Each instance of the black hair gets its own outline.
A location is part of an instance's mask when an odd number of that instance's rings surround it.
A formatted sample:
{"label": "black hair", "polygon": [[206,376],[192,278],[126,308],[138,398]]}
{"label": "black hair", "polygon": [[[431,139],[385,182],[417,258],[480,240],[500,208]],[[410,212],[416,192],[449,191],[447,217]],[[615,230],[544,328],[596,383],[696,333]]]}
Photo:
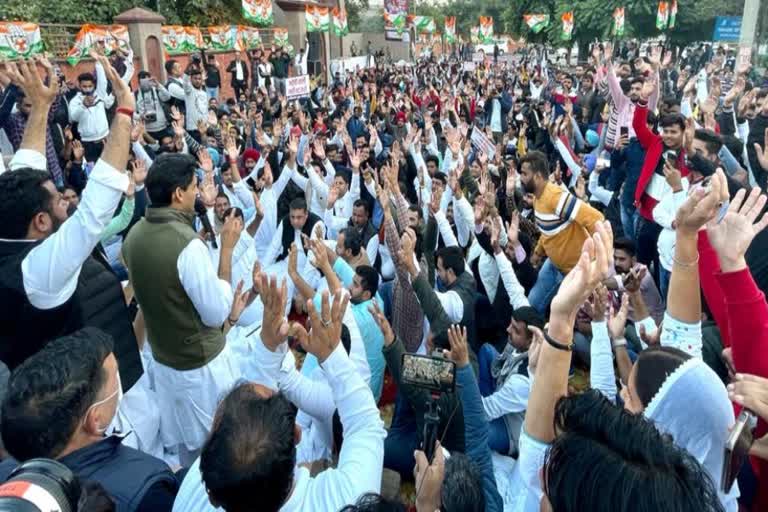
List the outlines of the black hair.
{"label": "black hair", "polygon": [[96,81],[94,75],[88,72],[86,72],[78,75],[78,79],[77,77],[78,82],[89,81],[93,82],[94,84]]}
{"label": "black hair", "polygon": [[216,199],[220,198],[224,198],[228,200],[229,202],[229,198],[227,195],[223,190],[219,190],[217,194]]}
{"label": "black hair", "polygon": [[350,226],[342,229],[339,234],[344,234],[344,243],[343,245],[344,249],[350,250],[353,256],[358,257],[361,251],[363,242],[362,238],[360,234],[355,228]]}
{"label": "black hair", "polygon": [[23,168],[0,175],[0,220],[0,238],[16,240],[25,239],[30,225],[35,215],[41,212],[52,213],[52,206],[53,194],[43,185],[51,180],[49,173],[40,170],[29,168]]}
{"label": "black hair", "polygon": [[427,156],[425,160],[425,164],[431,162],[433,162],[438,169],[439,167],[439,159],[434,155],[431,154]]}
{"label": "black hair", "polygon": [[245,221],[245,218],[242,210],[238,207],[231,207],[224,211],[224,218],[226,218],[232,214],[236,217],[240,218],[241,220]]}
{"label": "black hair", "polygon": [[339,512],[405,512],[406,508],[400,503],[388,500],[379,494],[371,493],[366,493],[359,497],[355,504],[346,506]]}
{"label": "black hair", "polygon": [[280,392],[264,399],[250,383],[243,383],[233,389],[220,403],[213,424],[212,432],[203,446],[200,458],[200,472],[211,501],[229,512],[243,512],[256,510],[277,512],[289,496],[293,485],[293,475],[296,458],[296,449],[294,435],[296,409]]}
{"label": "black hair", "polygon": [[635,242],[631,239],[625,237],[621,237],[614,240],[614,250],[622,250],[628,254],[633,258],[636,254],[637,250]]}
{"label": "black hair", "polygon": [[91,327],[86,327],[67,336],[54,339],[16,368],[10,376],[7,393],[2,405],[2,421],[0,425],[4,447],[18,462],[38,457],[56,458],[66,446],[82,421],[88,409],[95,401],[107,378],[103,368],[104,361],[113,350],[113,339],[101,330]]}
{"label": "black hair", "polygon": [[474,512],[485,512],[485,496],[481,477],[477,468],[464,453],[453,452],[445,464],[444,478],[440,492],[441,498],[442,510],[451,511]]}
{"label": "black hair", "polygon": [[138,77],[140,80],[142,79],[151,77],[151,74],[148,72],[144,70],[143,70],[138,73]]}
{"label": "black hair", "polygon": [[661,117],[660,124],[662,128],[671,126],[678,125],[681,131],[685,131],[686,127],[684,115],[680,114],[672,113],[674,114],[667,114]]}
{"label": "black hair", "polygon": [[178,153],[163,153],[155,159],[149,170],[146,182],[146,188],[153,207],[165,207],[171,204],[173,195],[178,188],[186,190],[195,179],[198,166],[196,159],[190,155]]}
{"label": "black hair", "polygon": [[343,179],[347,185],[348,188],[351,184],[351,174],[349,170],[345,169],[337,169],[336,172],[335,177],[339,177]]}
{"label": "black hair", "polygon": [[188,73],[190,77],[200,75],[202,75],[202,71],[200,68],[196,67],[193,67],[189,69]]}
{"label": "black hair", "polygon": [[696,129],[695,132],[694,138],[704,142],[708,153],[711,154],[717,155],[723,146],[723,138],[712,130],[704,129]]}
{"label": "black hair", "polygon": [[650,347],[639,354],[635,364],[635,387],[637,395],[644,408],[646,408],[668,377],[678,368],[692,357],[686,353],[672,347]]}
{"label": "black hair", "polygon": [[630,79],[630,86],[635,84],[639,83],[642,85],[645,83],[645,79],[644,78],[639,76],[635,76]]}
{"label": "black hair", "polygon": [[465,271],[465,261],[462,253],[459,247],[454,246],[452,247],[444,247],[437,251],[435,262],[441,259],[444,270],[452,270],[457,277]]}
{"label": "black hair", "polygon": [[434,180],[440,181],[444,186],[447,186],[448,180],[448,179],[445,173],[439,171],[437,172],[436,172],[432,178]]}
{"label": "black hair", "polygon": [[353,206],[354,208],[361,207],[365,210],[367,216],[370,217],[371,213],[370,208],[370,206],[368,202],[362,199],[358,199],[354,201]]}
{"label": "black hair", "polygon": [[177,62],[177,61],[172,59],[165,62],[164,66],[166,73],[170,74],[174,66]]}
{"label": "black hair", "polygon": [[528,163],[532,171],[546,179],[549,177],[549,166],[547,158],[545,154],[539,151],[530,151],[520,159],[520,167],[522,168],[523,164]]}
{"label": "black hair", "polygon": [[544,490],[553,510],[560,512],[576,512],[591,510],[628,510],[645,511],[668,510],[693,510],[705,512],[720,512],[724,510],[719,500],[715,486],[708,474],[688,452],[676,446],[670,436],[659,432],[653,424],[641,415],[635,415],[617,407],[595,389],[583,393],[561,398],[555,408],[555,431],[560,433],[547,452],[543,472]]}
{"label": "black hair", "polygon": [[295,197],[289,204],[289,210],[299,210],[308,211],[307,203],[305,199],[301,197]]}
{"label": "black hair", "polygon": [[377,293],[379,281],[379,275],[375,268],[367,265],[361,265],[355,268],[355,273],[360,276],[362,290],[370,292],[371,298],[373,299]]}
{"label": "black hair", "polygon": [[675,106],[679,106],[681,105],[681,101],[677,98],[674,96],[665,96],[662,100],[662,102],[670,107]]}

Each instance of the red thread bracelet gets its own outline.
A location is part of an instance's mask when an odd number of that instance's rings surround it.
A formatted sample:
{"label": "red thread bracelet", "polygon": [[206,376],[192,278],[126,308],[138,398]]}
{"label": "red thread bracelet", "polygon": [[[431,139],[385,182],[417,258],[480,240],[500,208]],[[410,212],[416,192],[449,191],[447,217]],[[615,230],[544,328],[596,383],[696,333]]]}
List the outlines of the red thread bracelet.
{"label": "red thread bracelet", "polygon": [[131,118],[133,117],[134,112],[132,109],[125,107],[119,107],[116,109],[116,113],[121,113],[126,115]]}

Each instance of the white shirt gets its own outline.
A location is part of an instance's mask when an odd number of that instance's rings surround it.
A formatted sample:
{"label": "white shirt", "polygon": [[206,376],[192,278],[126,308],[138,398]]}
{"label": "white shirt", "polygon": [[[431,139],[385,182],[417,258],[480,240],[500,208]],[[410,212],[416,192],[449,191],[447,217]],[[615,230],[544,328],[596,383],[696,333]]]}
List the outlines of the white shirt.
{"label": "white shirt", "polygon": [[521,412],[527,410],[528,399],[532,382],[528,376],[520,374],[512,374],[507,378],[502,387],[490,395],[482,398],[483,405],[485,413],[489,421],[499,418],[507,414]]}
{"label": "white shirt", "polygon": [[492,110],[490,126],[491,126],[492,132],[498,133],[502,131],[501,114],[501,104],[498,98],[494,98],[492,101]]}
{"label": "white shirt", "polygon": [[[265,255],[262,261],[265,268],[270,267],[275,262],[282,252],[283,248],[282,244],[283,228],[283,222],[279,223]],[[294,231],[294,242],[298,250],[302,253],[304,252],[303,242],[301,237],[302,231],[294,229],[291,225],[291,227]],[[325,227],[321,221],[317,221],[316,226],[312,226],[310,238],[317,239],[315,231],[318,224],[323,227],[323,238],[325,235]],[[303,268],[300,264],[299,268]]]}
{"label": "white shirt", "polygon": [[235,79],[238,81],[243,81],[244,79],[243,69],[243,65],[241,61],[236,61],[235,68]]}
{"label": "white shirt", "polygon": [[[380,492],[385,437],[386,432],[370,391],[356,371],[340,343],[334,351],[321,365],[327,375],[335,405],[338,409],[344,432],[344,440],[336,469],[328,469],[312,479],[307,468],[296,468],[294,475],[294,486],[288,499],[279,510],[286,512],[293,511],[335,511],[355,502],[362,495],[369,492]],[[173,512],[199,512],[216,510],[210,503],[201,476],[198,459],[191,467],[180,488],[173,507]],[[287,346],[283,344],[275,353],[265,348],[262,343],[256,343],[260,345],[257,355],[262,362],[265,380],[262,384],[279,381]]]}
{"label": "white shirt", "polygon": [[207,248],[201,239],[195,237],[181,252],[177,260],[177,269],[182,286],[195,307],[205,325],[211,327],[220,327],[225,321],[231,309],[233,298],[233,291],[230,283],[219,278],[217,272],[214,268]]}
{"label": "white shirt", "polygon": [[[75,291],[82,266],[100,240],[103,231],[111,220],[121,198],[130,184],[127,175],[115,169],[101,158],[93,168],[76,212],[63,223],[58,230],[29,252],[22,262],[23,283],[27,297],[34,307],[44,310],[56,308],[71,298]],[[9,165],[10,171],[25,167],[46,170],[46,160],[44,155],[33,150],[19,149]],[[30,243],[32,240],[18,240],[17,243]]]}
{"label": "white shirt", "polygon": [[278,201],[285,188],[289,182],[294,171],[286,166],[285,166],[278,179],[269,187],[262,190],[259,198],[264,212],[264,216],[258,230],[254,236],[257,252],[259,259],[263,260],[275,234],[278,226],[277,209]]}
{"label": "white shirt", "polygon": [[324,220],[330,232],[329,236],[336,237],[340,231],[347,227],[349,219],[353,212],[354,202],[360,198],[360,173],[353,171],[349,190],[345,193],[343,197],[337,199],[332,209],[327,209],[325,213]]}
{"label": "white shirt", "polygon": [[93,94],[95,102],[92,106],[88,107],[83,103],[85,96],[80,92],[69,102],[69,118],[71,123],[78,123],[78,130],[81,136],[81,140],[85,142],[94,142],[106,138],[109,132],[109,125],[106,113],[107,109],[111,108],[115,100],[113,95],[107,93],[107,76],[98,60],[95,65],[96,79],[96,85]]}
{"label": "white shirt", "polygon": [[232,184],[232,188],[225,186],[220,187],[227,196],[231,206],[240,208],[243,212],[255,210],[255,202],[252,193],[244,181],[241,180]]}
{"label": "white shirt", "polygon": [[679,208],[686,200],[688,195],[689,183],[687,177],[681,180],[682,187],[681,191],[674,193],[671,188],[664,193],[661,199],[654,208],[652,212],[653,220],[663,228],[659,235],[657,242],[657,246],[659,254],[659,260],[663,268],[671,272],[673,265],[673,260],[676,243],[676,231],[671,227],[676,217],[676,213]]}
{"label": "white shirt", "polygon": [[183,80],[184,97],[186,110],[185,115],[187,131],[198,131],[197,127],[198,121],[207,121],[208,116],[209,100],[205,87],[198,89],[192,86],[188,75],[184,75]]}

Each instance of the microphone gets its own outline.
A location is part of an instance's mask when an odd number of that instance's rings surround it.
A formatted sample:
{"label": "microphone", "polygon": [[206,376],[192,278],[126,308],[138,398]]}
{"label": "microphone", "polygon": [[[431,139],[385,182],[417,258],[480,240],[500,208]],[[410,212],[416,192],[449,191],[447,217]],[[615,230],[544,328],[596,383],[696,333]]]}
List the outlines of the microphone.
{"label": "microphone", "polygon": [[195,200],[194,208],[196,213],[200,220],[203,225],[204,230],[211,235],[211,242],[214,249],[218,249],[218,243],[217,245],[215,234],[207,215],[207,211],[206,207],[202,201],[198,196]]}

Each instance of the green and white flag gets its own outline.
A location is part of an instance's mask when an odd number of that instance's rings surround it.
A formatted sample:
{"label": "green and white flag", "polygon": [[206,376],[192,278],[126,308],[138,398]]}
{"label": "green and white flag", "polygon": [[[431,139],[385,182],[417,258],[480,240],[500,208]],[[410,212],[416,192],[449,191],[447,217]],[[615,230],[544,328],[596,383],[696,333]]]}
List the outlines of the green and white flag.
{"label": "green and white flag", "polygon": [[390,30],[395,29],[399,35],[404,31],[406,25],[407,17],[404,12],[390,13],[384,10],[385,29]]}
{"label": "green and white flag", "polygon": [[612,31],[613,35],[619,37],[624,35],[625,29],[625,11],[624,7],[618,7],[614,10],[613,17],[613,24]]}
{"label": "green and white flag", "polygon": [[428,16],[421,16],[413,15],[408,17],[410,22],[410,25],[415,28],[417,34],[420,33],[432,33],[436,30],[436,26],[433,18]]}
{"label": "green and white flag", "polygon": [[328,7],[322,7],[307,5],[306,4],[305,11],[306,32],[328,32],[330,28],[330,16]]}
{"label": "green and white flag", "polygon": [[656,21],[656,25],[658,30],[664,30],[667,26],[669,18],[668,2],[664,1],[660,1],[658,5]]}
{"label": "green and white flag", "polygon": [[677,0],[673,0],[670,4],[669,13],[669,21],[668,28],[671,29],[675,27],[676,23],[676,19],[678,8]]}
{"label": "green and white flag", "polygon": [[210,48],[214,50],[225,51],[233,50],[235,48],[237,31],[236,27],[226,25],[220,26],[212,26],[208,27],[208,32],[210,40]]}
{"label": "green and white flag", "polygon": [[446,43],[451,44],[456,43],[456,17],[445,17],[445,39]]}
{"label": "green and white flag", "polygon": [[333,30],[335,35],[339,37],[346,36],[349,32],[348,23],[346,11],[335,6],[332,10],[332,14]]}
{"label": "green and white flag", "polygon": [[289,43],[288,31],[284,28],[275,28],[273,34],[273,42],[275,46],[280,47],[287,47]]}
{"label": "green and white flag", "polygon": [[543,14],[527,14],[523,17],[526,24],[533,33],[536,34],[540,33],[541,31],[549,25],[549,15]]}
{"label": "green and white flag", "polygon": [[272,0],[242,0],[242,13],[244,18],[257,24],[262,26],[273,25],[273,15]]}
{"label": "green and white flag", "polygon": [[39,25],[33,23],[19,22],[0,22],[0,57],[11,59],[15,59],[41,53],[44,51],[44,45],[40,34]]}
{"label": "green and white flag", "polygon": [[561,17],[562,24],[561,39],[565,41],[571,40],[574,26],[574,16],[573,11],[568,11],[570,12],[563,13]]}

